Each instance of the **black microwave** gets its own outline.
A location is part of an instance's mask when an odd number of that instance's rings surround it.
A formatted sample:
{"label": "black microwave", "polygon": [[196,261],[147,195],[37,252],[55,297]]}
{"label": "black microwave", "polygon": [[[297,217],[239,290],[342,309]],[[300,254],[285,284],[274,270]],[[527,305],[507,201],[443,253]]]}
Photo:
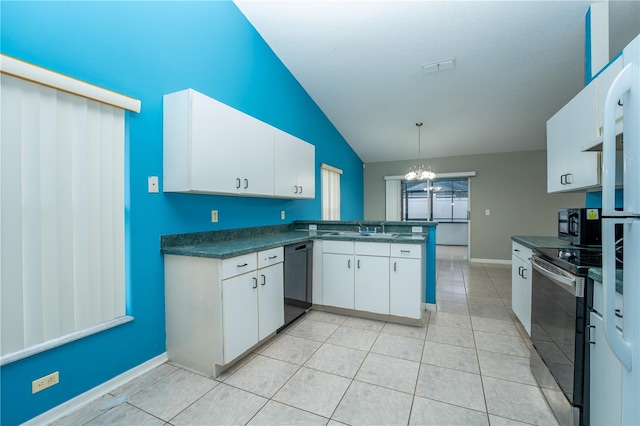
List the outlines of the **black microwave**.
{"label": "black microwave", "polygon": [[601,246],[601,208],[568,208],[566,209],[559,209],[558,214],[558,238],[569,242],[570,244],[578,246]]}

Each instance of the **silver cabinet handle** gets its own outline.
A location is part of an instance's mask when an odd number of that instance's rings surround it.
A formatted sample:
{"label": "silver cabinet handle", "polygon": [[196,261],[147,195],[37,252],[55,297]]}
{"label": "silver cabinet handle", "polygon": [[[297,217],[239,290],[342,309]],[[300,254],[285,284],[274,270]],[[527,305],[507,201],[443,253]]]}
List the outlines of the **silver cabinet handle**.
{"label": "silver cabinet handle", "polygon": [[252,288],[255,289],[257,288],[257,283],[258,281],[256,277],[253,277],[254,284]]}
{"label": "silver cabinet handle", "polygon": [[239,265],[236,266],[239,268],[245,267],[249,265],[246,263]]}
{"label": "silver cabinet handle", "polygon": [[360,269],[360,259],[358,259],[357,264],[357,268]]}
{"label": "silver cabinet handle", "polygon": [[275,259],[279,256],[275,255],[273,256],[271,256],[267,259],[271,260]]}
{"label": "silver cabinet handle", "polygon": [[348,267],[350,270],[351,266],[351,261],[349,258],[348,263]]}
{"label": "silver cabinet handle", "polygon": [[244,189],[247,189],[248,187],[248,179],[244,179],[245,185],[244,184]]}
{"label": "silver cabinet handle", "polygon": [[397,270],[397,262],[394,262],[394,272],[398,271]]}
{"label": "silver cabinet handle", "polygon": [[261,273],[262,281],[261,285],[263,285],[263,287],[266,283],[266,276],[262,274]]}
{"label": "silver cabinet handle", "polygon": [[303,187],[301,186],[299,186],[299,194],[302,194],[303,192]]}
{"label": "silver cabinet handle", "polygon": [[294,194],[298,194],[298,186],[297,186],[292,187],[294,188]]}
{"label": "silver cabinet handle", "polygon": [[241,185],[241,180],[240,178],[236,178],[237,185],[236,188],[239,189],[240,189]]}
{"label": "silver cabinet handle", "polygon": [[591,330],[596,328],[596,326],[594,325],[588,325],[587,328],[587,335],[588,343],[594,345],[597,343],[592,339],[591,334]]}
{"label": "silver cabinet handle", "polygon": [[525,268],[523,268],[522,273],[521,275],[523,279],[527,279],[527,274],[526,276],[527,269]]}

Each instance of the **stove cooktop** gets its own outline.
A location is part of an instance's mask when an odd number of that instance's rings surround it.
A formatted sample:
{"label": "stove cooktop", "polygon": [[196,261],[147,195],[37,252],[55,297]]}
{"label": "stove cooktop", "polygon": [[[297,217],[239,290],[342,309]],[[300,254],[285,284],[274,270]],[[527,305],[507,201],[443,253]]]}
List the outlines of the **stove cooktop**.
{"label": "stove cooktop", "polygon": [[562,248],[545,248],[535,249],[535,252],[539,254],[544,258],[559,267],[581,275],[587,273],[589,268],[602,266],[602,250],[598,247],[591,248],[575,247],[574,246]]}

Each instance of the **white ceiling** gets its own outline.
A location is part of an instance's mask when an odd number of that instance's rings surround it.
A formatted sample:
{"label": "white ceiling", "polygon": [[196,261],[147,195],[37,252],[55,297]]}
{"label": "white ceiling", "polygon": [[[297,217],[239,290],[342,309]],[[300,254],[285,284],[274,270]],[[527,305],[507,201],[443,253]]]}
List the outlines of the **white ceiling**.
{"label": "white ceiling", "polygon": [[[415,122],[424,122],[421,131],[421,158],[546,149],[545,122],[584,86],[585,15],[590,1],[312,1],[234,0],[238,7],[365,163],[418,158],[418,133]],[[610,41],[612,56],[640,32],[640,0],[610,2]],[[423,72],[421,65],[456,58],[456,69],[429,74]]]}

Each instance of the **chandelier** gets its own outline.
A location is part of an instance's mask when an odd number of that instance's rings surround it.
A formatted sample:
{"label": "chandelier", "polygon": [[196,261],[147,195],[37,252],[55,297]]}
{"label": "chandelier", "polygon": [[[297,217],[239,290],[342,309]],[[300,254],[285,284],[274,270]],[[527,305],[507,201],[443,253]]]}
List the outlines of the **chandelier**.
{"label": "chandelier", "polygon": [[[430,180],[435,179],[436,175],[429,166],[426,166],[422,164],[418,164],[410,167],[409,171],[405,175],[405,179],[410,180]],[[415,124],[418,129],[418,160],[421,156],[420,130],[423,123],[419,122]]]}

